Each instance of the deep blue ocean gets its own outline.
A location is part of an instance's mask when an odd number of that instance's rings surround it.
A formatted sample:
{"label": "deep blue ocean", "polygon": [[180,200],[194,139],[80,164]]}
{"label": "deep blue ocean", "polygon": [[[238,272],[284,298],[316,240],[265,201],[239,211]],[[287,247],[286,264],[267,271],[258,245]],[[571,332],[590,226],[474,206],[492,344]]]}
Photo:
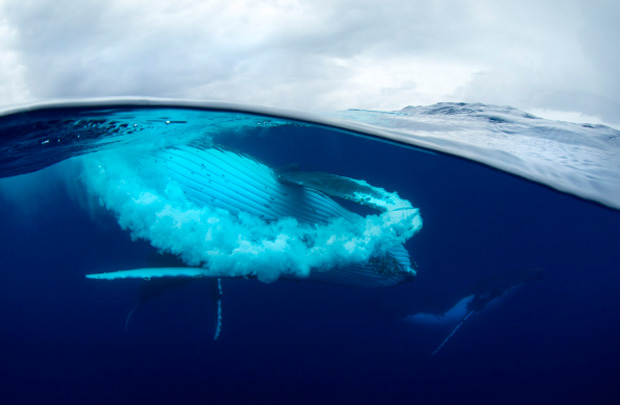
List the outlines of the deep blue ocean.
{"label": "deep blue ocean", "polygon": [[[424,228],[405,243],[419,270],[414,281],[389,288],[360,288],[282,279],[269,285],[253,279],[222,279],[223,327],[220,339],[213,341],[214,319],[206,280],[197,280],[169,290],[140,306],[125,329],[125,319],[137,302],[142,280],[86,280],[85,274],[145,266],[155,251],[146,240],[132,241],[128,232],[121,230],[114,214],[95,204],[86,210],[79,178],[64,175],[70,166],[52,165],[68,157],[123,145],[133,135],[103,130],[101,123],[78,129],[83,136],[78,141],[62,122],[74,120],[71,110],[58,110],[43,131],[40,124],[29,126],[27,113],[18,132],[5,124],[0,141],[4,179],[0,179],[0,324],[2,403],[479,403],[619,403],[620,323],[620,212],[465,159],[367,138],[329,128],[298,123],[255,125],[214,124],[207,134],[213,141],[255,157],[275,168],[293,164],[301,170],[329,172],[357,178],[398,193],[420,209]],[[479,281],[496,273],[523,268],[544,268],[544,280],[521,285],[469,319],[437,355],[430,356],[455,325],[420,325],[402,320],[408,315],[424,312],[441,314],[449,309]],[[156,130],[160,122],[154,119],[146,138],[160,142]],[[164,122],[178,112],[158,112]],[[109,119],[103,110],[98,117],[102,122]]]}

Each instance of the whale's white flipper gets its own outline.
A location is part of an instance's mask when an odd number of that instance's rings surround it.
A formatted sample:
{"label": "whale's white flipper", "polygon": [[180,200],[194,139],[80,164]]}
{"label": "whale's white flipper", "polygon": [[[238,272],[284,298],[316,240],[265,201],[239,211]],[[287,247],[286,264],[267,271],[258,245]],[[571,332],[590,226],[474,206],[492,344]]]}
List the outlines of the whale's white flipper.
{"label": "whale's white flipper", "polygon": [[214,340],[218,339],[221,333],[222,327],[222,285],[221,280],[222,279],[218,278],[216,284],[212,289],[214,302],[215,302],[216,314],[216,323],[215,327]]}
{"label": "whale's white flipper", "polygon": [[443,347],[448,341],[457,331],[464,323],[475,311],[471,310],[473,311],[468,312],[465,316],[457,325],[451,332],[442,342],[432,353],[431,355],[436,355]]}
{"label": "whale's white flipper", "polygon": [[195,278],[212,277],[217,278],[220,276],[211,274],[206,269],[186,267],[171,267],[167,268],[146,268],[126,270],[102,273],[88,274],[85,277],[89,279],[104,280],[133,279],[138,279],[149,280],[153,278],[175,277],[188,278]]}

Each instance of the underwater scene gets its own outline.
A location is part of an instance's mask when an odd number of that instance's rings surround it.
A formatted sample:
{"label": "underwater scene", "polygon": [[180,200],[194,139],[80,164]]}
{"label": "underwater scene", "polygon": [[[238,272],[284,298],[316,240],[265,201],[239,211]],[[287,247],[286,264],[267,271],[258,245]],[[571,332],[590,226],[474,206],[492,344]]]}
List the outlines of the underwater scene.
{"label": "underwater scene", "polygon": [[0,296],[3,403],[309,403],[556,403],[561,402],[618,403],[620,391],[616,380],[620,351],[620,131],[607,127],[544,120],[510,107],[460,103],[442,103],[390,112],[351,110],[319,115],[229,104],[150,99],[116,99],[41,104],[0,111]]}

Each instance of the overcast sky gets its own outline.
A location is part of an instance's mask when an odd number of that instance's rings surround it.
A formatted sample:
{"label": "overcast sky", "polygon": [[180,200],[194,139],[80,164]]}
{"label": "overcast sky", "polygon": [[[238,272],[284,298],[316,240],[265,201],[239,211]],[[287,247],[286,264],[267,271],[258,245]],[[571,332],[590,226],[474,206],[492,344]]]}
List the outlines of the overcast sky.
{"label": "overcast sky", "polygon": [[620,0],[509,1],[353,0],[261,1],[213,0],[117,0],[95,1],[71,0],[0,0],[0,106],[47,99],[131,95],[220,100],[316,111],[362,108],[389,110],[444,101],[460,101],[510,105],[541,116],[577,121],[604,122],[620,128]]}

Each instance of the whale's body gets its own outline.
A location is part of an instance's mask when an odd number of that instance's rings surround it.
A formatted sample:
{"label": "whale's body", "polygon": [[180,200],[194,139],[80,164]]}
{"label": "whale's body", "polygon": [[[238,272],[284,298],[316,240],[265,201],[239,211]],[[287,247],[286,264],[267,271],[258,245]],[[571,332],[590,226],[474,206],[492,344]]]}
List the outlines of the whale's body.
{"label": "whale's body", "polygon": [[[86,165],[86,183],[107,208],[115,212],[121,225],[136,237],[146,239],[162,252],[178,256],[189,267],[147,268],[88,275],[92,279],[105,279],[169,277],[210,277],[214,278],[255,277],[268,282],[278,279],[310,280],[336,284],[372,287],[391,286],[411,279],[415,274],[409,255],[402,243],[422,228],[419,211],[397,195],[355,179],[321,173],[296,172],[279,174],[266,165],[244,154],[216,147],[185,146],[161,150],[119,166],[118,157]],[[363,216],[346,209],[330,197],[328,193],[378,210],[380,214]]]}

